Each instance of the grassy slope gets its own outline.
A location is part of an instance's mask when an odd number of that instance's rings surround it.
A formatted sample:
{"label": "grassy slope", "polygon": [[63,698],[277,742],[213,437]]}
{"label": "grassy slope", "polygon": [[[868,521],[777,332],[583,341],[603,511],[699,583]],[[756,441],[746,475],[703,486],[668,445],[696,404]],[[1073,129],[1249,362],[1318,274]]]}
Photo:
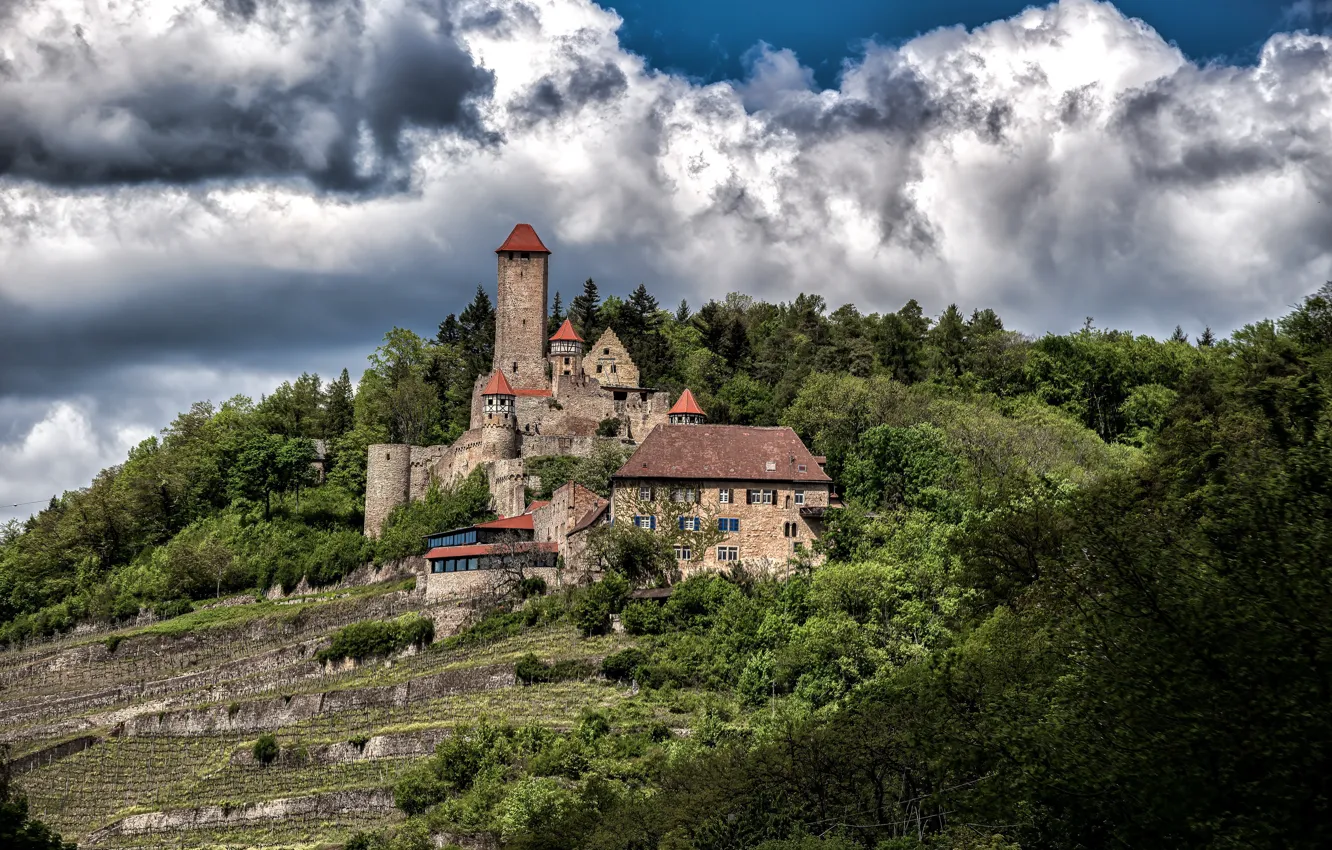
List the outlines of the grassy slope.
{"label": "grassy slope", "polygon": [[[570,626],[544,627],[487,645],[448,648],[441,642],[416,655],[296,680],[279,671],[245,676],[245,651],[272,658],[275,649],[287,646],[292,656],[312,650],[346,618],[401,597],[421,598],[383,586],[341,595],[319,595],[296,604],[262,602],[197,612],[153,626],[128,631],[114,652],[106,652],[104,639],[75,638],[16,653],[0,654],[0,676],[10,675],[0,693],[0,709],[27,706],[31,717],[0,721],[0,734],[11,740],[15,753],[35,750],[74,736],[67,730],[52,730],[45,701],[58,697],[72,706],[57,719],[119,720],[129,715],[204,710],[238,712],[248,703],[303,693],[383,688],[452,670],[509,666],[525,652],[535,652],[545,660],[597,659],[632,643],[621,635],[582,641]],[[103,743],[19,776],[36,815],[76,840],[129,815],[211,805],[228,806],[342,790],[389,788],[411,757],[365,757],[256,766],[247,758],[257,734],[219,733],[104,738]],[[323,753],[336,745],[386,734],[413,739],[425,748],[454,726],[484,717],[559,727],[572,725],[581,711],[594,706],[609,711],[616,725],[640,727],[659,720],[677,728],[687,726],[700,701],[691,693],[631,695],[623,686],[592,680],[457,693],[406,705],[363,707],[325,713],[272,728],[285,752]],[[115,836],[96,846],[315,846],[344,839],[352,832],[397,818],[395,812],[346,812],[337,816],[200,829],[171,835]],[[156,674],[162,689],[179,682],[181,689],[147,698],[128,695],[94,706],[92,695],[138,676],[147,679]],[[236,675],[223,683],[196,683],[192,676],[212,673],[224,656]],[[84,735],[113,736],[114,721],[82,731]],[[33,677],[14,674],[44,663],[57,668]],[[64,669],[65,688],[51,687]],[[254,692],[240,697],[227,696],[248,689]],[[297,624],[292,610],[305,611]],[[84,659],[73,666],[61,658]]]}

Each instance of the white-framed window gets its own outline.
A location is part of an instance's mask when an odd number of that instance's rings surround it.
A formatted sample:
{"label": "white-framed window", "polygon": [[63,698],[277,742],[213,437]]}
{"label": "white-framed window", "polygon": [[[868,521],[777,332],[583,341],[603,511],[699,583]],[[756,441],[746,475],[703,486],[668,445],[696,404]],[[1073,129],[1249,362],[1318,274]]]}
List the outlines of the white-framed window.
{"label": "white-framed window", "polygon": [[794,501],[795,505],[805,505],[805,490],[794,490]]}
{"label": "white-framed window", "polygon": [[655,530],[656,526],[656,520],[655,516],[635,515],[634,520],[635,526],[642,529]]}
{"label": "white-framed window", "polygon": [[729,488],[721,488],[719,491],[719,496],[718,501],[722,504],[727,504],[731,503],[732,497],[732,490]]}
{"label": "white-framed window", "polygon": [[773,460],[768,460],[765,464],[765,471],[771,472],[776,471],[776,462]]}
{"label": "white-framed window", "polygon": [[697,491],[693,488],[674,488],[671,492],[671,501],[677,503],[694,503],[697,499]]}
{"label": "white-framed window", "polygon": [[749,504],[760,504],[771,505],[776,503],[777,490],[758,489],[756,490],[747,490],[747,500]]}
{"label": "white-framed window", "polygon": [[674,553],[677,560],[691,560],[692,556],[691,547],[688,545],[676,545],[674,548]]}
{"label": "white-framed window", "polygon": [[720,562],[731,562],[738,561],[739,559],[737,546],[717,546],[717,560]]}
{"label": "white-framed window", "polygon": [[684,531],[689,531],[696,532],[701,530],[701,522],[700,517],[678,517],[678,529]]}
{"label": "white-framed window", "polygon": [[798,464],[797,468],[798,472],[803,473],[807,472],[807,468],[806,464]]}
{"label": "white-framed window", "polygon": [[638,489],[638,497],[640,501],[652,501],[652,488],[649,486],[640,486]]}

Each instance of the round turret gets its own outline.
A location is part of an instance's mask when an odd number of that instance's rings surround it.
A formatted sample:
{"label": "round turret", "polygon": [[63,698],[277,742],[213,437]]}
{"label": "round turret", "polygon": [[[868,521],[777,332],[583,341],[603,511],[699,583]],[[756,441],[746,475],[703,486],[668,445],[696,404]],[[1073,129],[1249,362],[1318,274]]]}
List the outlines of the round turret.
{"label": "round turret", "polygon": [[566,319],[556,333],[549,338],[549,359],[551,366],[551,376],[557,380],[560,375],[577,376],[583,375],[582,362],[584,341],[577,333],[570,320]]}
{"label": "round turret", "polygon": [[482,435],[482,460],[512,459],[519,455],[518,434],[516,416],[516,395],[502,372],[497,370],[482,391],[483,412]]}
{"label": "round turret", "polygon": [[691,391],[687,387],[668,413],[670,425],[696,425],[703,424],[706,418],[706,414],[697,403]]}

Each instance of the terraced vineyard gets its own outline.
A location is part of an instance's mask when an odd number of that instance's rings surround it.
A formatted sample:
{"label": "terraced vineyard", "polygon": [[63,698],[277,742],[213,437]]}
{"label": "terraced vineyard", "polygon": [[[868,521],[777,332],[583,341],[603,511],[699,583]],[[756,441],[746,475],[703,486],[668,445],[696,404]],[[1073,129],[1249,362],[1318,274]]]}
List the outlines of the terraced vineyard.
{"label": "terraced vineyard", "polygon": [[[596,660],[627,645],[623,635],[581,640],[571,626],[543,628],[483,646],[450,649],[441,641],[477,615],[467,604],[428,606],[422,595],[404,583],[385,584],[279,601],[240,600],[141,628],[78,636],[0,654],[0,738],[8,744],[17,782],[28,795],[33,813],[84,847],[308,847],[337,845],[355,832],[397,821],[391,791],[394,781],[413,760],[429,755],[456,725],[486,717],[565,728],[588,706],[608,709],[623,722],[687,724],[680,716],[691,712],[688,693],[676,696],[678,705],[658,705],[600,678],[524,687],[515,683],[514,661],[531,651],[548,660]],[[320,664],[313,657],[334,630],[348,623],[395,616],[418,610],[436,623],[436,643],[421,651],[363,664]],[[255,762],[253,744],[265,732],[277,737],[280,756],[268,766]]]}

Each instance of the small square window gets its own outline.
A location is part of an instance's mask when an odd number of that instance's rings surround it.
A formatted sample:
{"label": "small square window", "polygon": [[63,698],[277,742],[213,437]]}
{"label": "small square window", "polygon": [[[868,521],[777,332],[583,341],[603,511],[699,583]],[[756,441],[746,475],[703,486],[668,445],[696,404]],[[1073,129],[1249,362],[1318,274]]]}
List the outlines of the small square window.
{"label": "small square window", "polygon": [[597,374],[602,372],[602,365],[597,363],[596,370]]}
{"label": "small square window", "polygon": [[608,348],[604,348],[603,351],[603,355],[609,355],[610,353],[610,349]]}
{"label": "small square window", "polygon": [[794,493],[794,503],[797,505],[805,505],[805,494],[803,490],[795,490]]}
{"label": "small square window", "polygon": [[652,488],[649,486],[640,486],[638,490],[638,497],[640,501],[652,501]]}
{"label": "small square window", "polygon": [[732,490],[728,488],[723,488],[719,490],[719,503],[726,504],[730,503],[732,498]]}
{"label": "small square window", "polygon": [[772,460],[768,460],[765,464],[765,470],[770,472],[776,470],[776,462]]}
{"label": "small square window", "polygon": [[804,473],[808,470],[805,464],[799,464],[797,468],[799,473]]}

